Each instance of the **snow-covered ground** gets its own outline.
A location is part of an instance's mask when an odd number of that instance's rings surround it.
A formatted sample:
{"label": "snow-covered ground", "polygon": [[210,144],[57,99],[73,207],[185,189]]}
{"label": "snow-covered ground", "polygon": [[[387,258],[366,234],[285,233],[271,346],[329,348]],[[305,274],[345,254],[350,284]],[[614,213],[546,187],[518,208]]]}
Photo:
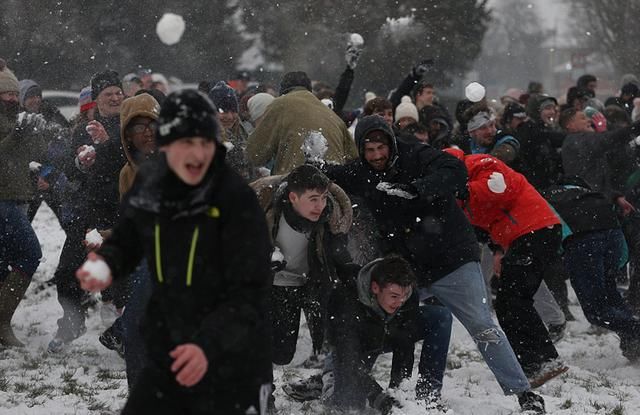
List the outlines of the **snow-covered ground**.
{"label": "snow-covered ground", "polygon": [[[117,414],[127,398],[127,389],[123,362],[116,353],[102,347],[97,338],[104,326],[99,312],[93,312],[89,318],[87,334],[73,343],[69,350],[59,355],[51,356],[46,353],[46,347],[56,328],[56,321],[61,315],[54,288],[45,286],[43,282],[51,278],[58,263],[58,257],[65,238],[50,210],[43,206],[34,222],[45,257],[14,319],[17,336],[27,343],[25,350],[0,350],[0,414]],[[572,311],[579,321],[568,323],[568,335],[556,346],[570,367],[570,371],[538,389],[544,396],[549,414],[600,414],[605,415],[640,414],[640,366],[632,366],[620,353],[616,336],[611,333],[598,336],[587,333],[589,326],[577,305],[572,305]],[[495,415],[520,413],[516,398],[503,396],[491,373],[481,359],[471,339],[456,321],[454,328],[443,394],[451,409],[447,414],[474,415]],[[323,408],[318,402],[298,403],[287,398],[280,388],[283,382],[308,376],[315,371],[299,367],[311,349],[306,330],[302,330],[298,353],[290,366],[276,368],[276,401],[280,414],[323,414]],[[426,414],[426,410],[410,401],[416,376],[394,394],[406,405],[393,414]],[[376,374],[383,384],[390,367],[390,356],[382,356],[376,367]]]}

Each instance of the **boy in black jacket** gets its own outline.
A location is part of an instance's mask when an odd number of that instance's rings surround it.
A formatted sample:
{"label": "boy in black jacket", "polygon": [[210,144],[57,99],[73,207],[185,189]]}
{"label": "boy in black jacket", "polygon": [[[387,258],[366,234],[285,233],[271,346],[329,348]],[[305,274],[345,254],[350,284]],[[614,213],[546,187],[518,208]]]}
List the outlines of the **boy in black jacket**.
{"label": "boy in black jacket", "polygon": [[[113,279],[125,278],[145,256],[153,278],[153,292],[143,320],[142,330],[149,353],[149,363],[134,385],[123,414],[239,414],[264,413],[272,377],[269,328],[266,319],[266,302],[271,281],[269,239],[263,213],[253,192],[234,171],[226,165],[214,108],[210,101],[199,92],[186,90],[169,95],[161,108],[157,140],[161,155],[140,168],[134,185],[124,201],[120,219],[111,236],[77,273],[83,289],[93,291],[105,289]],[[101,275],[95,266],[102,266],[106,275]]]}
{"label": "boy in black jacket", "polygon": [[341,408],[362,409],[367,399],[371,407],[379,410],[384,414],[389,413],[394,406],[399,406],[397,401],[385,392],[369,372],[380,354],[393,351],[393,359],[389,387],[393,388],[398,386],[402,380],[411,376],[414,358],[413,353],[418,330],[416,323],[418,308],[418,297],[412,292],[416,279],[409,264],[398,255],[377,259],[364,266],[358,275],[357,282],[351,285],[346,284],[333,291],[329,307],[329,334],[333,352],[333,358],[335,382],[333,399],[332,403]]}

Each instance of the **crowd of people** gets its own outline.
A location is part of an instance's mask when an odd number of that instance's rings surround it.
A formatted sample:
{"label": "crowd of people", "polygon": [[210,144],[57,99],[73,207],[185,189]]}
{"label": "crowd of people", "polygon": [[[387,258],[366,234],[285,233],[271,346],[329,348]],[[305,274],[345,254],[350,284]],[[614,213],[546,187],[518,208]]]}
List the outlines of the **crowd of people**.
{"label": "crowd of people", "polygon": [[[597,77],[586,74],[560,100],[544,93],[541,83],[531,82],[527,93],[513,88],[491,101],[480,84],[470,84],[452,113],[439,100],[429,77],[434,61],[420,61],[389,95],[366,94],[361,108],[346,109],[361,50],[350,44],[345,55],[346,66],[335,89],[296,70],[283,75],[278,90],[268,85],[251,85],[245,73],[228,82],[202,81],[197,88],[168,93],[165,83],[144,72],[120,75],[112,69],[96,73],[79,95],[79,113],[70,121],[42,97],[42,88],[35,80],[20,79],[0,59],[0,347],[23,347],[10,322],[40,262],[40,245],[31,224],[43,200],[52,209],[67,237],[52,281],[63,313],[46,350],[53,354],[67,353],[69,344],[86,333],[85,319],[97,299],[117,313],[118,319],[99,336],[100,343],[124,357],[130,392],[123,413],[186,414],[276,414],[275,387],[297,401],[318,399],[334,410],[376,409],[385,415],[401,405],[371,374],[377,357],[391,351],[390,390],[413,375],[415,343],[422,342],[414,396],[429,411],[447,411],[447,404],[441,397],[453,316],[466,328],[505,395],[514,395],[524,412],[545,414],[544,399],[533,390],[570,369],[553,345],[563,337],[566,321],[575,319],[569,309],[567,282],[571,285],[590,324],[619,335],[621,353],[633,364],[640,358],[640,216],[634,207],[640,205],[640,83],[634,75],[625,76],[619,95],[602,102],[596,98]],[[273,385],[273,365],[289,365],[296,352],[303,311],[313,349],[303,366],[318,369],[309,379]],[[627,293],[622,296],[617,283],[628,277]]]}

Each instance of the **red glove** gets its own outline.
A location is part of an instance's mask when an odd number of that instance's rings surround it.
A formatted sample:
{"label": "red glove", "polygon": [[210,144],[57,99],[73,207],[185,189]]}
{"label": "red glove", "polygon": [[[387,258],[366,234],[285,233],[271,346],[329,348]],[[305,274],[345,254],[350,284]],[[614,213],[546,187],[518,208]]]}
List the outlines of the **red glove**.
{"label": "red glove", "polygon": [[600,112],[596,112],[591,118],[594,128],[596,132],[602,132],[607,131],[607,121],[604,115]]}

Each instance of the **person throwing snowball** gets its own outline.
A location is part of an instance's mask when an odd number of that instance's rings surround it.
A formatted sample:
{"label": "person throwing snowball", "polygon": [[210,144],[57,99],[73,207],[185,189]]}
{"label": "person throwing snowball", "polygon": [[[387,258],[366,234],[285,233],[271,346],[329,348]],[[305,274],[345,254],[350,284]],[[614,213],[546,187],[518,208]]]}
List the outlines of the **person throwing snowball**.
{"label": "person throwing snowball", "polygon": [[271,248],[264,216],[253,191],[224,161],[225,153],[213,105],[207,97],[195,91],[185,90],[169,95],[161,109],[156,140],[161,155],[141,166],[132,189],[124,200],[120,218],[111,235],[75,274],[86,291],[99,291],[132,272],[143,257],[147,260],[153,281],[153,290],[141,327],[149,353],[149,361],[130,393],[122,414],[265,414],[272,379],[270,339],[266,302],[272,281],[270,265]]}

